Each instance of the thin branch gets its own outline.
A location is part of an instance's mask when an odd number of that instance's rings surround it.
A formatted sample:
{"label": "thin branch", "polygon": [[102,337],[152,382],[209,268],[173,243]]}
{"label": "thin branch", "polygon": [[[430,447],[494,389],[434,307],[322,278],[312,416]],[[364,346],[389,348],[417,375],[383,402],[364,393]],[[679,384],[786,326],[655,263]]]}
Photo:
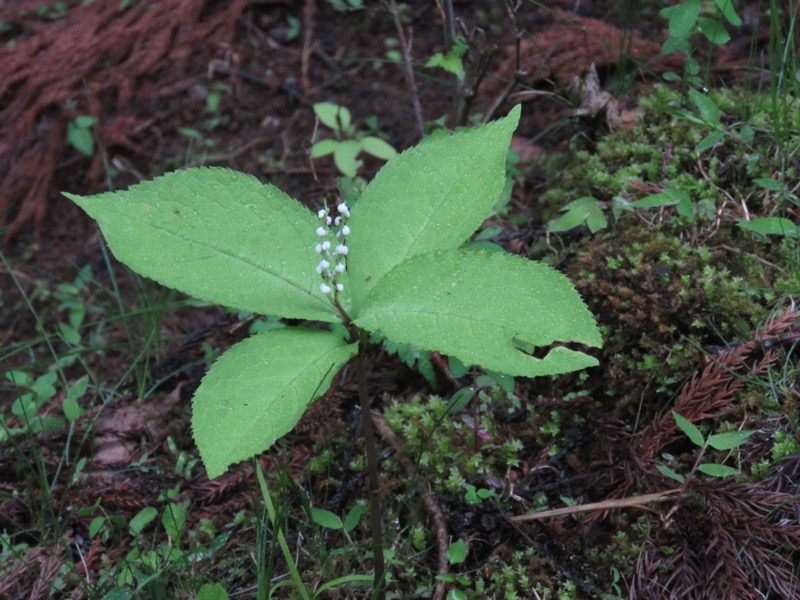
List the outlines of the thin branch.
{"label": "thin branch", "polygon": [[388,7],[392,15],[401,49],[403,58],[405,79],[411,93],[413,107],[418,130],[420,137],[424,136],[424,122],[418,88],[413,70],[411,55],[411,41],[406,37],[397,7],[396,0],[389,0]]}
{"label": "thin branch", "polygon": [[612,499],[599,502],[564,507],[556,509],[542,511],[535,513],[508,517],[509,520],[517,522],[539,520],[556,517],[561,517],[573,514],[608,510],[620,508],[645,508],[645,504],[669,500],[681,490],[676,488],[662,492],[642,495],[621,499]]}
{"label": "thin branch", "polygon": [[374,590],[374,600],[385,600],[384,586],[385,568],[382,544],[380,483],[378,472],[378,461],[374,431],[367,385],[366,373],[363,356],[367,342],[366,332],[358,331],[359,350],[355,358],[355,364],[357,375],[363,429],[367,458],[370,506],[370,523],[373,546]]}

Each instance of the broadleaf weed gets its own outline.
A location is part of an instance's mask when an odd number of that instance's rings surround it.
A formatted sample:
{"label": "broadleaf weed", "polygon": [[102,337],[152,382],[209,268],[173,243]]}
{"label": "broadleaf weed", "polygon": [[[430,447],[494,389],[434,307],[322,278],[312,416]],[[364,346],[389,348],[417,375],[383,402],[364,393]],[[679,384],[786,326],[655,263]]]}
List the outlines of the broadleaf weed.
{"label": "broadleaf weed", "polygon": [[[440,352],[507,375],[531,377],[575,371],[597,363],[573,344],[597,347],[602,341],[593,318],[567,279],[548,266],[502,253],[489,253],[462,248],[495,204],[504,187],[507,149],[520,112],[516,108],[508,117],[474,130],[433,140],[391,159],[350,209],[344,201],[313,213],[272,186],[263,186],[252,177],[222,169],[193,169],[169,174],[125,191],[89,197],[67,195],[97,220],[115,256],[141,274],[199,298],[265,314],[333,323],[347,332],[347,340],[335,331],[305,327],[286,327],[255,335],[229,350],[213,364],[194,397],[192,422],[195,440],[210,478],[220,476],[230,465],[261,453],[296,424],[308,405],[327,390],[336,372],[355,356],[370,477],[375,590],[384,586],[375,447],[361,354],[369,331],[378,332],[394,342]],[[319,120],[349,136],[352,123],[347,111],[325,107]],[[528,353],[532,348],[546,346],[560,341],[540,359]]]}

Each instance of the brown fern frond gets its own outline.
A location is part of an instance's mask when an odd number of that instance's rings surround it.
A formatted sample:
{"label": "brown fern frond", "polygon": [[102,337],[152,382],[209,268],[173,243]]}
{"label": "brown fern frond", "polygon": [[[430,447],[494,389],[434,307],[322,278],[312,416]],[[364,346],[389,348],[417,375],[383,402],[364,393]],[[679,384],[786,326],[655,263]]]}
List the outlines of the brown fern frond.
{"label": "brown fern frond", "polygon": [[[748,379],[764,374],[778,359],[780,355],[775,349],[778,345],[795,341],[800,335],[800,326],[795,306],[790,306],[775,315],[761,328],[753,332],[751,339],[728,349],[705,367],[701,373],[695,375],[683,388],[675,400],[673,409],[692,422],[714,417],[714,412],[729,404]],[[638,450],[642,457],[649,459],[654,457],[677,436],[677,427],[671,413],[666,412],[655,419],[640,435]]]}
{"label": "brown fern frond", "polygon": [[665,597],[665,592],[662,586],[658,581],[658,571],[661,561],[653,545],[648,543],[643,546],[638,558],[635,573],[630,585],[629,596],[629,600],[663,600]]}
{"label": "brown fern frond", "polygon": [[768,592],[776,598],[795,599],[800,591],[800,579],[795,571],[791,554],[800,542],[800,524],[796,516],[800,501],[797,496],[783,493],[755,484],[713,483],[703,482],[692,487],[694,493],[703,500],[704,511],[699,512],[697,503],[683,508],[676,514],[674,552],[665,565],[669,575],[664,585],[670,598],[688,598],[704,600],[760,600]]}

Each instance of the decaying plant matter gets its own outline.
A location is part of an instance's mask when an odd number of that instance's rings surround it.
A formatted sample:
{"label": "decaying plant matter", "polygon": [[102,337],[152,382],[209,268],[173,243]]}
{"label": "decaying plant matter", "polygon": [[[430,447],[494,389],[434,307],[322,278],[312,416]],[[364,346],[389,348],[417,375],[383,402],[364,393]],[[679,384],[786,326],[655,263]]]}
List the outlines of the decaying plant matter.
{"label": "decaying plant matter", "polygon": [[[662,523],[662,545],[643,548],[629,597],[639,599],[682,598],[723,600],[764,598],[767,590],[780,598],[795,598],[800,590],[800,582],[789,553],[800,541],[800,528],[797,517],[800,512],[797,485],[786,472],[797,470],[797,457],[789,457],[776,466],[776,474],[757,483],[735,483],[731,480],[692,479],[677,498],[667,521]],[[781,348],[800,339],[797,308],[790,306],[778,313],[762,328],[754,332],[751,339],[720,352],[704,369],[687,383],[675,400],[673,410],[693,422],[716,417],[733,402],[735,394],[754,378],[763,377],[781,356]],[[655,472],[655,458],[681,436],[671,412],[667,411],[656,419],[638,436],[624,469],[624,479],[611,495],[616,498],[627,496],[633,489],[657,487],[665,483]],[[587,520],[596,520],[599,516],[593,515]]]}
{"label": "decaying plant matter", "polygon": [[[62,17],[50,21],[37,19],[38,0],[27,0],[0,7],[0,21],[6,24],[14,44],[0,44],[0,63],[4,64],[0,85],[0,223],[10,222],[10,237],[31,221],[39,230],[45,216],[50,188],[64,154],[67,123],[78,115],[87,114],[97,118],[96,136],[103,146],[120,146],[147,159],[153,158],[143,143],[144,131],[159,120],[158,103],[197,84],[197,74],[205,74],[210,60],[225,53],[233,36],[235,23],[249,1],[217,2],[206,0],[181,0],[173,2],[135,3],[122,11],[116,2],[95,3],[69,2]],[[102,173],[101,163],[96,157],[95,174]]]}

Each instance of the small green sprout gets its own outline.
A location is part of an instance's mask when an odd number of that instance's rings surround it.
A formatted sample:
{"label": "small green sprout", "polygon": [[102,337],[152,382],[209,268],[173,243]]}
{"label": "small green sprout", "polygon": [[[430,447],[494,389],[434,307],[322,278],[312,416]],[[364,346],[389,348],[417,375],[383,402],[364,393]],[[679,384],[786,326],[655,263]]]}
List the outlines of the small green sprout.
{"label": "small green sprout", "polygon": [[319,140],[311,147],[311,158],[320,158],[332,154],[336,167],[347,177],[352,179],[356,177],[359,168],[363,165],[363,161],[358,160],[358,156],[362,151],[382,160],[388,160],[397,155],[397,151],[384,140],[376,136],[366,135],[354,126],[350,111],[345,107],[325,102],[314,104],[314,112],[321,123],[333,131],[335,137]]}
{"label": "small green sprout", "polygon": [[[695,445],[699,446],[701,451],[691,472],[698,471],[707,475],[724,478],[741,474],[739,470],[721,464],[701,462],[703,455],[709,447],[718,450],[731,450],[739,447],[755,432],[751,431],[735,431],[711,435],[706,439],[700,430],[690,421],[673,410],[673,416],[677,425]],[[664,475],[682,484],[686,481],[685,477],[664,465],[658,465],[657,469]]]}

